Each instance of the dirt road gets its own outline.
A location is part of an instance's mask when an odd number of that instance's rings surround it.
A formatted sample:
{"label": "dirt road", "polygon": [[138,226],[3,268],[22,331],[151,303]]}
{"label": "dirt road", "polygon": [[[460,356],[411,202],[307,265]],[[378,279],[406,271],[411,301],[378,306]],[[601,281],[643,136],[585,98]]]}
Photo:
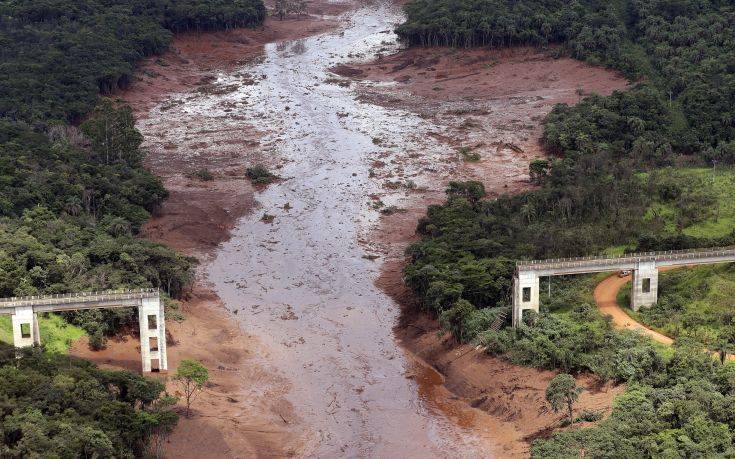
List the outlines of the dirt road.
{"label": "dirt road", "polygon": [[617,295],[621,288],[627,283],[631,281],[631,276],[620,277],[616,274],[607,278],[596,286],[594,293],[594,299],[599,309],[605,314],[611,316],[615,325],[620,328],[625,328],[639,331],[658,342],[669,345],[673,343],[672,339],[637,322],[626,313],[617,303]]}

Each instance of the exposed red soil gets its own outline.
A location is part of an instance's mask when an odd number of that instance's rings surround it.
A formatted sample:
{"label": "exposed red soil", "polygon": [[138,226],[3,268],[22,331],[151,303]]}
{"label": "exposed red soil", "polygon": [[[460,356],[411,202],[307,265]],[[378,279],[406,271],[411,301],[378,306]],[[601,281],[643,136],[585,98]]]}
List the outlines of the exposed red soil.
{"label": "exposed red soil", "polygon": [[[291,18],[281,21],[268,18],[262,27],[255,29],[235,29],[217,32],[180,34],[176,36],[169,52],[146,60],[138,67],[135,84],[122,95],[123,99],[135,108],[139,118],[146,117],[150,108],[168,99],[171,94],[209,83],[215,78],[218,72],[227,71],[257,59],[261,56],[265,44],[280,41],[292,40],[327,31],[337,25],[336,21],[310,16]],[[337,14],[350,8],[352,3],[345,2],[333,3],[322,1],[313,3],[309,10],[315,14]]]}
{"label": "exposed red soil", "polygon": [[[360,87],[363,99],[374,103],[414,111],[446,128],[437,137],[451,147],[463,147],[482,156],[480,162],[467,164],[466,173],[473,178],[484,182],[490,192],[501,192],[528,187],[527,183],[518,183],[519,177],[514,176],[514,166],[521,160],[526,165],[531,159],[543,156],[541,121],[554,105],[561,103],[573,105],[586,95],[596,93],[605,95],[628,86],[628,81],[618,74],[566,57],[554,58],[547,52],[525,47],[506,49],[413,48],[363,63],[333,69],[334,73],[367,83]],[[378,87],[370,82],[382,82]]]}
{"label": "exposed red soil", "polygon": [[[265,370],[254,361],[254,357],[267,354],[255,337],[246,334],[224,309],[219,299],[202,279],[198,279],[181,307],[187,319],[180,323],[166,321],[169,338],[169,375],[173,373],[182,357],[201,360],[210,371],[211,381],[196,401],[191,418],[182,418],[167,441],[165,451],[166,457],[273,457],[294,456],[301,446],[299,421],[286,397],[288,382]],[[162,179],[171,196],[144,227],[142,237],[165,244],[186,254],[205,259],[219,243],[229,238],[229,232],[239,218],[254,208],[253,188],[245,177],[244,164],[262,162],[254,153],[259,134],[256,129],[246,132],[228,132],[225,125],[220,131],[201,132],[201,126],[183,126],[193,134],[177,145],[163,143],[155,130],[177,129],[181,126],[150,126],[142,127],[149,151],[145,164]],[[140,65],[135,84],[119,96],[133,107],[137,119],[146,123],[152,108],[171,99],[172,95],[199,87],[206,91],[218,71],[227,70],[261,56],[265,43],[295,39],[329,30],[337,25],[333,20],[304,17],[278,21],[268,19],[263,27],[255,30],[240,29],[223,32],[179,35],[175,38],[169,52],[146,60]],[[136,336],[123,336],[108,341],[106,349],[96,352],[90,351],[85,338],[74,344],[70,354],[91,360],[103,366],[140,371],[139,341]],[[314,14],[335,14],[350,8],[350,3],[317,2],[309,7]],[[214,181],[204,181],[191,177],[191,173],[203,168],[213,171]],[[170,381],[166,385],[171,393],[176,393],[177,386]]]}
{"label": "exposed red soil", "polygon": [[[442,202],[444,189],[449,179],[473,179],[483,182],[490,196],[529,189],[527,169],[530,160],[545,156],[541,142],[543,117],[558,103],[574,104],[585,94],[593,92],[607,94],[627,86],[627,80],[613,73],[567,58],[554,59],[539,51],[527,48],[500,50],[463,50],[434,48],[430,49],[411,49],[367,62],[333,69],[336,74],[358,81],[363,100],[415,112],[445,128],[439,139],[451,148],[465,147],[482,155],[479,162],[463,162],[452,177],[436,177],[432,186],[417,193],[405,212],[381,217],[380,232],[374,237],[384,245],[388,255],[377,284],[402,305],[403,315],[395,333],[404,346],[438,369],[445,377],[446,387],[476,407],[510,423],[515,430],[498,434],[508,456],[527,456],[531,440],[551,434],[563,416],[550,412],[544,398],[546,386],[556,373],[517,366],[456,343],[450,334],[440,334],[441,328],[434,318],[416,309],[414,297],[400,279],[405,260],[402,252],[407,244],[417,239],[415,226],[428,205]],[[600,386],[593,376],[583,375],[578,378],[579,384],[586,389],[576,410],[609,411],[613,399],[622,392],[623,387]],[[371,82],[393,83],[376,85]]]}
{"label": "exposed red soil", "polygon": [[[195,401],[190,418],[181,417],[178,425],[168,440],[165,451],[167,457],[243,457],[291,455],[298,447],[299,437],[290,430],[298,421],[290,405],[283,397],[288,392],[288,384],[277,376],[262,370],[259,366],[247,361],[264,352],[258,345],[257,340],[243,332],[221,307],[219,299],[199,283],[194,292],[182,306],[186,319],[182,322],[167,320],[169,377],[183,358],[191,358],[201,361],[209,370],[211,379],[205,390]],[[91,351],[85,338],[75,343],[71,350],[73,355],[91,360],[103,367],[140,371],[140,350],[138,337],[127,335],[111,339],[103,351]],[[170,393],[181,397],[180,389],[170,379],[166,387]],[[163,373],[153,377],[166,378]]]}
{"label": "exposed red soil", "polygon": [[[551,60],[532,51],[495,52],[436,49],[406,51],[371,64],[361,64],[352,76],[379,81],[402,80],[393,87],[360,87],[364,100],[415,111],[447,128],[443,139],[452,147],[469,145],[484,158],[478,163],[465,163],[459,174],[483,180],[491,194],[526,188],[526,163],[542,154],[539,144],[539,121],[555,102],[575,102],[581,80],[585,91],[595,89],[605,93],[625,85],[623,80],[610,73],[568,60]],[[183,356],[201,359],[210,370],[213,380],[197,402],[195,416],[181,421],[168,442],[167,455],[173,457],[287,456],[299,452],[298,418],[284,397],[289,383],[262,370],[252,356],[266,352],[225,313],[217,299],[202,281],[198,281],[183,308],[188,319],[180,324],[168,324],[173,341],[169,349],[171,370]],[[155,126],[148,124],[144,130],[149,148],[148,166],[163,179],[172,196],[145,228],[145,237],[171,246],[191,255],[206,257],[212,248],[227,238],[236,220],[253,208],[253,189],[245,178],[242,164],[269,160],[253,156],[259,135],[256,129],[234,135],[223,128],[211,133],[206,126],[159,126],[158,130],[183,129],[193,135],[185,136],[181,144],[171,145],[155,135]],[[560,416],[543,411],[543,389],[553,373],[512,366],[499,360],[469,354],[451,362],[464,349],[437,337],[438,325],[425,315],[410,313],[408,306],[397,334],[406,347],[444,371],[447,386],[473,405],[510,422],[512,429],[498,434],[507,440],[505,450],[509,456],[526,455],[528,439],[557,422]],[[122,97],[132,105],[138,118],[145,122],[152,108],[176,94],[199,86],[208,91],[217,71],[226,70],[261,55],[264,43],[316,33],[336,25],[329,21],[314,19],[268,21],[264,28],[177,37],[170,53],[146,61],[141,67],[140,78]],[[405,301],[409,295],[400,281],[402,252],[427,204],[441,201],[445,180],[436,180],[436,187],[422,191],[407,212],[383,217],[384,231],[379,240],[389,248],[390,258],[378,283],[389,293]],[[139,370],[138,340],[129,337],[111,341],[103,352],[90,352],[84,342],[76,343],[73,353],[110,366]],[[607,407],[619,388],[597,391],[592,386],[579,406],[594,409]],[[209,182],[188,178],[187,174],[204,167],[214,172],[215,180]],[[312,11],[344,9],[344,4],[311,5]],[[423,58],[437,61],[426,66]],[[487,59],[498,59],[491,67]]]}
{"label": "exposed red soil", "polygon": [[638,322],[627,314],[617,303],[617,295],[620,289],[626,284],[631,281],[631,276],[620,277],[617,275],[612,275],[598,284],[594,291],[594,298],[597,305],[601,312],[611,317],[616,327],[637,330],[647,335],[652,339],[663,344],[671,345],[674,340]]}

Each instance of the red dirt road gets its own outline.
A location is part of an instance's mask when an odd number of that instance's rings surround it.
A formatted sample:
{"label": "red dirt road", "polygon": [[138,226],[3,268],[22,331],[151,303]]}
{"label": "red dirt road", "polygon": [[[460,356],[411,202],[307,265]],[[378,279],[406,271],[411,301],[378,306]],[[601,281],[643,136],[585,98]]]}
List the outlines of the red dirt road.
{"label": "red dirt road", "polygon": [[673,344],[673,339],[649,328],[630,317],[618,304],[616,299],[618,293],[623,286],[631,280],[631,276],[619,277],[616,275],[612,275],[597,285],[594,291],[594,299],[600,311],[612,318],[615,325],[620,328],[625,328],[633,330],[637,330],[650,337],[655,341],[669,345]]}

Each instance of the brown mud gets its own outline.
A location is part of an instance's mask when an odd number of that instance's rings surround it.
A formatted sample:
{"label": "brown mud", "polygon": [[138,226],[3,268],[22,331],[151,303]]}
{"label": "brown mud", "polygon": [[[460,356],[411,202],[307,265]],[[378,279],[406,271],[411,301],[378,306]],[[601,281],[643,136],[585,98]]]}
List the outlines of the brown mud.
{"label": "brown mud", "polygon": [[[450,148],[465,148],[480,155],[479,162],[463,161],[455,169],[452,178],[480,180],[490,196],[530,189],[526,169],[531,160],[545,156],[541,141],[543,117],[558,103],[574,104],[588,93],[606,94],[627,88],[627,81],[614,73],[567,58],[553,58],[543,51],[527,48],[496,50],[431,49],[411,49],[362,63],[334,67],[334,73],[362,83],[359,90],[363,99],[386,106],[412,111],[444,128],[439,139]],[[415,226],[429,204],[441,203],[448,176],[428,181],[434,185],[406,204],[404,213],[382,217],[376,236],[388,254],[376,284],[401,305],[402,315],[394,333],[403,345],[440,371],[449,390],[468,401],[473,406],[509,423],[513,428],[512,435],[500,439],[506,455],[526,455],[531,442],[537,438],[548,436],[558,427],[561,416],[550,411],[544,399],[545,387],[556,373],[518,366],[486,355],[470,346],[457,344],[450,334],[442,334],[438,322],[417,308],[416,300],[400,279],[405,261],[401,251],[416,238]],[[586,389],[576,410],[609,411],[612,401],[624,388],[601,385],[591,376],[580,376],[577,382]]]}
{"label": "brown mud", "polygon": [[[171,323],[170,369],[183,357],[200,358],[210,370],[213,380],[197,402],[195,416],[181,421],[168,443],[168,457],[219,457],[313,455],[382,456],[524,456],[530,439],[560,419],[543,410],[543,389],[551,373],[514,367],[496,359],[468,354],[454,360],[465,349],[437,336],[437,324],[421,314],[404,313],[394,336],[391,330],[408,295],[400,282],[402,255],[427,204],[440,202],[448,179],[457,177],[482,179],[491,194],[527,189],[527,162],[541,155],[539,122],[556,102],[575,102],[583,91],[609,92],[626,84],[613,74],[569,60],[552,60],[532,50],[459,52],[445,49],[411,50],[373,60],[396,49],[391,27],[401,16],[386,5],[367,5],[351,16],[268,21],[264,29],[177,37],[171,52],[149,60],[141,67],[140,80],[123,96],[133,107],[150,151],[146,165],[163,179],[172,196],[145,228],[145,236],[204,260],[190,299],[183,304],[187,319],[181,324]],[[78,342],[73,352],[106,365],[139,368],[135,338],[122,338],[96,354]],[[245,178],[245,168],[262,162],[282,178],[265,190],[255,190]],[[603,410],[619,389],[597,388],[590,386],[580,406]],[[344,4],[324,3],[309,6],[328,14],[346,10]],[[480,162],[466,162],[456,150],[460,146],[481,154]],[[192,173],[205,168],[214,173],[213,181],[198,180]],[[303,40],[297,38],[334,29],[339,30]],[[274,218],[269,222],[260,221],[263,210]],[[406,349],[395,346],[396,334]]]}
{"label": "brown mud", "polygon": [[[158,124],[150,115],[153,107],[178,104],[171,94],[223,90],[212,86],[218,72],[228,71],[262,57],[266,43],[297,39],[334,29],[338,24],[333,16],[349,9],[351,3],[315,2],[309,8],[310,16],[277,21],[268,18],[262,28],[176,35],[168,53],[147,59],[139,66],[135,83],[119,96],[134,109],[149,152],[145,166],[162,179],[170,196],[144,228],[142,237],[161,243],[206,262],[220,242],[227,240],[236,221],[254,208],[255,189],[245,177],[245,164],[266,162],[256,155],[259,133],[249,125],[234,131],[225,124],[210,129],[196,123],[182,126]],[[211,380],[194,405],[192,418],[182,418],[166,443],[165,457],[292,457],[302,446],[298,419],[285,397],[289,389],[289,382],[251,361],[255,354],[268,354],[257,338],[244,331],[231,317],[200,271],[182,306],[184,322],[167,321],[167,331],[171,338],[168,351],[169,377],[183,358],[193,358],[202,361],[210,371]],[[125,335],[109,340],[103,351],[91,351],[85,338],[74,344],[69,353],[94,361],[102,366],[140,371],[140,351],[137,336]],[[162,130],[179,130],[185,132],[176,144],[162,140]],[[201,181],[190,174],[208,168],[215,177],[210,181]],[[168,390],[175,395],[179,390],[169,381]]]}

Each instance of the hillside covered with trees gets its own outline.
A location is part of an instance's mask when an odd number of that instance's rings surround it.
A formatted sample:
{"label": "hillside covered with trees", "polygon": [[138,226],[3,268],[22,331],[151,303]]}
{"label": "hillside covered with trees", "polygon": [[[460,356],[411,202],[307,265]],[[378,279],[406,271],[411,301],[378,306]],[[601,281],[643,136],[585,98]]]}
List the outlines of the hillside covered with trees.
{"label": "hillside covered with trees", "polygon": [[38,349],[26,349],[21,359],[16,359],[15,349],[0,343],[0,401],[0,457],[126,457],[141,456],[149,449],[148,440],[151,436],[162,438],[176,424],[178,416],[170,410],[171,399],[163,396],[164,386],[162,382],[150,380],[129,372],[98,369],[90,363],[56,354],[45,353]]}
{"label": "hillside covered with trees", "polygon": [[265,7],[260,0],[85,0],[81,1],[69,0],[3,0],[0,4],[0,117],[35,123],[48,123],[54,121],[76,121],[87,115],[97,103],[98,93],[109,94],[120,88],[127,88],[132,81],[135,63],[144,57],[166,50],[174,32],[200,31],[260,25],[265,17]]}
{"label": "hillside covered with trees", "polygon": [[[638,82],[631,90],[606,97],[591,95],[574,107],[559,105],[545,118],[543,141],[551,157],[531,164],[530,173],[535,189],[487,201],[481,183],[453,181],[448,188],[446,204],[431,207],[417,228],[422,240],[408,248],[410,260],[404,279],[420,297],[424,308],[437,314],[443,324],[462,340],[477,342],[517,363],[567,371],[593,371],[603,379],[630,382],[628,393],[617,401],[611,417],[595,428],[571,430],[533,447],[537,457],[578,457],[581,450],[594,457],[707,457],[732,454],[735,424],[728,413],[735,391],[725,381],[733,370],[731,362],[723,365],[697,346],[682,343],[671,353],[613,328],[593,307],[592,299],[569,294],[548,304],[519,331],[489,329],[498,313],[509,310],[513,260],[649,250],[662,250],[735,244],[735,230],[729,212],[732,193],[729,184],[735,159],[735,65],[735,5],[728,1],[658,0],[573,1],[413,0],[406,5],[407,21],[396,29],[409,45],[498,46],[533,45],[547,47],[552,54],[563,54],[620,71]],[[722,340],[730,336],[731,325],[722,328]]]}
{"label": "hillside covered with trees", "polygon": [[[131,84],[135,62],[146,56],[166,50],[174,33],[259,25],[265,17],[264,5],[258,0],[117,1],[93,0],[7,1],[0,2],[0,183],[0,233],[5,234],[0,243],[0,297],[127,287],[158,287],[176,297],[191,278],[192,261],[161,246],[134,237],[154,209],[168,196],[160,181],[143,168],[142,135],[136,130],[130,109],[99,97]],[[132,311],[86,311],[69,315],[92,335],[94,343],[101,344],[102,336],[131,317]]]}
{"label": "hillside covered with trees", "polygon": [[[261,0],[0,0],[0,297],[122,288],[155,287],[176,298],[191,280],[194,260],[136,236],[153,211],[168,196],[160,181],[142,167],[145,152],[130,109],[100,95],[110,95],[131,83],[136,62],[146,56],[166,50],[174,33],[260,25],[266,14]],[[173,426],[177,417],[168,409],[171,401],[162,396],[163,385],[130,373],[99,370],[90,364],[34,349],[16,359],[14,349],[0,349],[0,457],[129,457],[143,454],[150,440]],[[64,317],[88,331],[92,346],[104,346],[104,337],[135,318],[133,310],[67,312]]]}

